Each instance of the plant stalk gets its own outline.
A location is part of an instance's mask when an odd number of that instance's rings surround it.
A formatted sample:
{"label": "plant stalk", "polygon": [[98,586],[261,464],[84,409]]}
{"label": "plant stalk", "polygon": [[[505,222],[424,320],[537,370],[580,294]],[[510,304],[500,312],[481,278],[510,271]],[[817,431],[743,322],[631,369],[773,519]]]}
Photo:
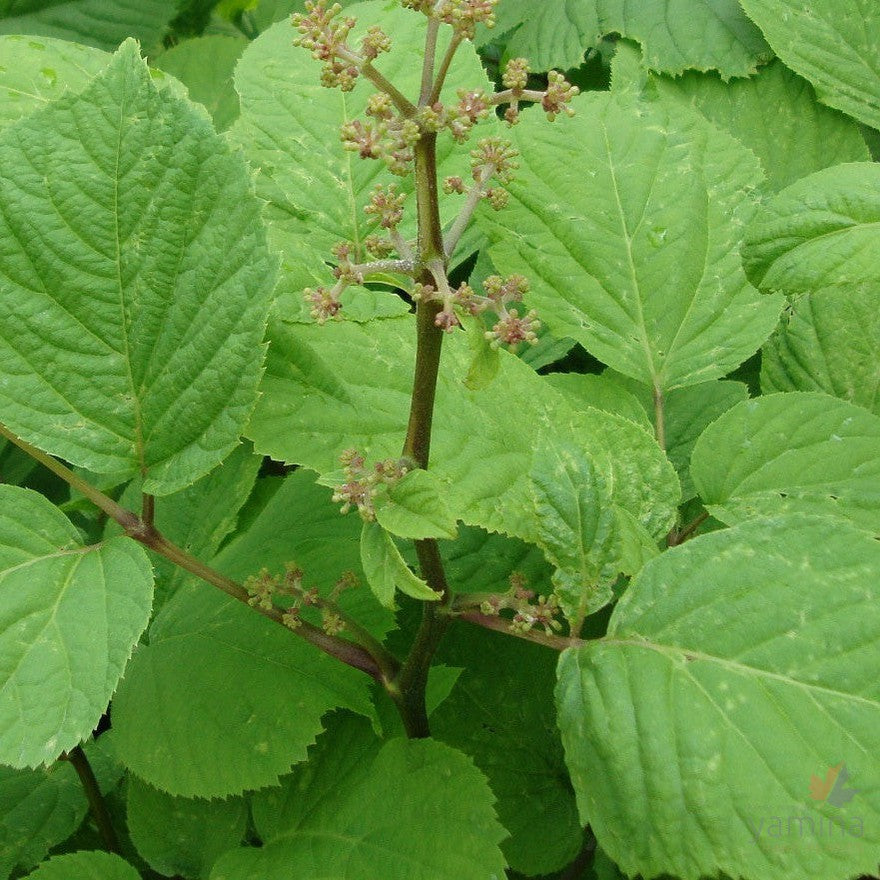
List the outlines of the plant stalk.
{"label": "plant stalk", "polygon": [[92,815],[105,848],[108,852],[121,854],[121,847],[109,811],[90,763],[82,747],[78,745],[61,757],[70,763],[78,775]]}

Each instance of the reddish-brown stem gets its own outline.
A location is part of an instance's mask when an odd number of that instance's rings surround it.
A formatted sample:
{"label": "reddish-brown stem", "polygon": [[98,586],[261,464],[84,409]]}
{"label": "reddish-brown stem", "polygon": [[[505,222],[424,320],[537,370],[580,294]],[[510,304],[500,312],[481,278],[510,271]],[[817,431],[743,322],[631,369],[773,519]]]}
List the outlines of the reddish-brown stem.
{"label": "reddish-brown stem", "polygon": [[120,854],[121,848],[109,811],[90,763],[84,751],[81,746],[77,746],[62,755],[62,759],[70,763],[73,767],[78,776],[92,815],[105,849],[110,852]]}
{"label": "reddish-brown stem", "polygon": [[[228,595],[283,626],[282,611],[274,606],[267,609],[250,604],[250,595],[244,586],[200,561],[166,538],[150,523],[123,507],[54,458],[23,440],[0,423],[0,436],[5,437],[80,492],[120,525],[127,535],[170,561],[223,591]],[[366,673],[380,682],[391,681],[397,674],[399,665],[396,659],[383,648],[374,656],[376,642],[367,646],[327,634],[320,628],[304,621],[293,632],[324,652]],[[352,623],[354,635],[361,629]]]}

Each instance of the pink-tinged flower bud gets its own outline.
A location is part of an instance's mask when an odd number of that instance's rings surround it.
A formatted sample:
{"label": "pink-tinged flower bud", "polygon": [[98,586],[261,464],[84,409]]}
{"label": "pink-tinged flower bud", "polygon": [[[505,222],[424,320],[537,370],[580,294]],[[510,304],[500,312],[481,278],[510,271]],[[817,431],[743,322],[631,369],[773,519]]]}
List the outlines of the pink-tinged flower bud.
{"label": "pink-tinged flower bud", "polygon": [[286,627],[292,630],[296,630],[302,625],[302,621],[300,617],[300,608],[296,605],[291,605],[282,615],[282,624]]}
{"label": "pink-tinged flower bud", "polygon": [[519,166],[515,159],[518,154],[509,141],[496,137],[489,137],[479,141],[476,148],[471,153],[473,170],[476,175],[482,166],[490,165],[494,166],[494,176],[503,183],[508,183],[512,178],[512,172]]}
{"label": "pink-tinged flower bud", "polygon": [[375,234],[371,234],[364,239],[364,245],[365,249],[369,255],[377,259],[382,259],[386,258],[395,251],[395,247],[390,239],[383,238]]}
{"label": "pink-tinged flower bud", "polygon": [[394,114],[393,104],[389,96],[383,92],[375,92],[368,100],[366,115],[379,119],[387,121],[393,118]]}
{"label": "pink-tinged flower bud", "polygon": [[306,288],[304,292],[304,298],[312,307],[310,313],[317,323],[323,324],[328,320],[337,316],[342,307],[342,305],[334,291],[322,286],[316,289]]}
{"label": "pink-tinged flower bud", "polygon": [[505,109],[504,117],[505,121],[511,126],[518,124],[520,117],[519,109],[517,105],[512,104]]}
{"label": "pink-tinged flower bud", "polygon": [[344,124],[339,133],[345,149],[358,152],[361,158],[380,158],[383,154],[382,131],[370,123],[365,124],[358,120],[354,120]]}
{"label": "pink-tinged flower bud", "polygon": [[372,193],[370,201],[364,208],[365,213],[378,219],[383,228],[392,229],[399,225],[403,217],[403,205],[407,194],[399,193],[396,185],[392,184],[386,187],[377,184]]}
{"label": "pink-tinged flower bud", "polygon": [[435,325],[444,331],[448,333],[453,331],[461,325],[458,317],[454,311],[451,303],[448,303],[435,317]]}
{"label": "pink-tinged flower bud", "polygon": [[326,609],[322,609],[322,628],[327,635],[332,636],[338,635],[345,627],[344,621],[337,613]]}
{"label": "pink-tinged flower bud", "polygon": [[578,88],[568,83],[562,74],[552,69],[548,74],[548,86],[542,99],[541,104],[549,120],[553,121],[558,114],[563,112],[570,116],[574,116],[574,110],[567,105],[579,92]]}
{"label": "pink-tinged flower bud", "polygon": [[442,103],[438,102],[430,106],[420,108],[416,116],[416,121],[421,130],[428,132],[436,132],[441,130],[447,123],[447,115],[446,110]]}
{"label": "pink-tinged flower bud", "polygon": [[521,301],[523,297],[529,290],[529,283],[527,277],[517,274],[512,274],[505,279],[497,275],[488,276],[483,282],[483,287],[488,297],[498,306],[502,306],[508,303]]}
{"label": "pink-tinged flower bud", "polygon": [[459,101],[456,107],[457,112],[460,117],[464,117],[473,124],[488,116],[491,105],[487,96],[482,90],[469,91],[462,89],[458,90]]}
{"label": "pink-tinged flower bud", "polygon": [[513,309],[501,315],[499,320],[490,331],[486,332],[486,337],[491,340],[493,346],[507,345],[514,349],[521,343],[535,344],[537,340],[536,330],[540,328],[540,323],[537,319],[537,312],[531,311],[524,317],[520,318],[517,310]]}
{"label": "pink-tinged flower bud", "polygon": [[507,191],[500,187],[493,187],[486,190],[485,197],[489,202],[494,211],[499,211],[505,208],[509,201],[509,195]]}
{"label": "pink-tinged flower bud", "polygon": [[451,176],[445,178],[442,185],[444,193],[449,194],[455,193],[462,194],[465,192],[465,186],[461,176]]}

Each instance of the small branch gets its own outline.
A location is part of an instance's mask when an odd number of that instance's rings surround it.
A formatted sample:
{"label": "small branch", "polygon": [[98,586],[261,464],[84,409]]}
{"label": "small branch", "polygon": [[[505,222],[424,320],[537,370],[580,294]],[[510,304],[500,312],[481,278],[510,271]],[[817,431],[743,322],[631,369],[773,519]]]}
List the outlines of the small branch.
{"label": "small branch", "polygon": [[[288,629],[282,621],[283,612],[275,606],[267,609],[249,604],[250,596],[244,586],[222,574],[194,557],[159,533],[154,526],[123,507],[84,480],[60,462],[20,438],[4,426],[0,424],[0,436],[5,437],[80,492],[120,525],[127,535],[187,571],[218,588],[228,595]],[[291,631],[326,653],[382,682],[394,676],[399,665],[396,659],[382,647],[380,657],[374,657],[367,646],[330,635],[308,622],[302,621],[300,626]],[[344,617],[345,625],[361,629]]]}
{"label": "small branch", "polygon": [[496,170],[495,165],[491,163],[483,166],[478,177],[468,192],[467,198],[459,213],[445,238],[444,251],[447,259],[451,257],[477,206],[485,193],[485,186]]}
{"label": "small branch", "polygon": [[510,621],[499,616],[493,615],[487,615],[477,611],[456,612],[452,616],[456,619],[464,620],[477,625],[560,651],[572,647],[580,647],[587,644],[586,640],[576,637],[548,634],[540,630],[517,631],[511,628]]}
{"label": "small branch", "polygon": [[144,524],[151,527],[154,523],[155,511],[155,498],[152,494],[142,493],[142,510],[141,519]]}
{"label": "small branch", "polygon": [[426,106],[432,90],[437,39],[440,23],[436,17],[430,16],[427,27],[419,102],[419,107]]}
{"label": "small branch", "polygon": [[400,255],[405,258],[400,260],[386,259],[373,261],[361,264],[352,264],[349,271],[365,276],[375,273],[382,272],[398,272],[409,275],[413,274],[415,270],[415,264],[411,254],[408,258],[403,254]]}
{"label": "small branch", "polygon": [[515,100],[537,103],[541,102],[544,98],[546,93],[543,91],[526,89],[521,91],[515,91],[511,89],[507,89],[489,96],[489,100],[490,104],[495,105],[510,103]]}
{"label": "small branch", "polygon": [[661,388],[655,385],[653,389],[653,397],[655,416],[655,428],[656,438],[661,448],[665,451],[666,447],[665,413],[664,408],[664,396]]}
{"label": "small branch", "polygon": [[680,530],[676,529],[671,530],[667,538],[667,546],[671,547],[679,545],[683,543],[694,535],[699,526],[709,518],[709,512],[704,510],[687,525]]}
{"label": "small branch", "polygon": [[345,47],[340,47],[335,51],[339,58],[347,61],[358,68],[361,74],[371,81],[378,89],[388,95],[400,113],[406,118],[413,116],[418,108],[410,101],[382,74],[367,60],[359,54]]}
{"label": "small branch", "polygon": [[441,92],[452,61],[455,54],[463,39],[456,34],[454,34],[446,51],[439,67],[432,90],[427,102],[429,106],[434,104],[439,100]]}
{"label": "small branch", "polygon": [[106,850],[112,853],[121,854],[120,843],[113,826],[110,814],[94,773],[87,756],[81,746],[77,746],[63,755],[62,759],[68,761],[74,768],[78,776],[88,802],[90,810]]}
{"label": "small branch", "polygon": [[412,250],[407,242],[403,238],[396,227],[389,230],[389,237],[397,252],[403,259],[407,263],[414,267],[406,273],[411,275],[415,265],[415,257]]}

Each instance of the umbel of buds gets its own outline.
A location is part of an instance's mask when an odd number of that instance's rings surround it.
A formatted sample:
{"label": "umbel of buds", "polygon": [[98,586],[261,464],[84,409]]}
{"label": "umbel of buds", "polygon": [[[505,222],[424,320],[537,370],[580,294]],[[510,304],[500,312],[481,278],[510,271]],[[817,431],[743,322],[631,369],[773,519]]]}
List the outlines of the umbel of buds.
{"label": "umbel of buds", "polygon": [[350,449],[341,454],[340,459],[345,477],[345,481],[335,489],[332,500],[342,504],[341,513],[345,514],[354,507],[365,521],[375,521],[375,500],[384,492],[412,469],[413,465],[406,459],[389,459],[378,461],[371,467],[367,466],[364,456],[356,450]]}
{"label": "umbel of buds", "polygon": [[306,607],[317,607],[320,611],[323,630],[330,635],[336,635],[344,629],[344,621],[335,604],[343,591],[357,586],[359,582],[353,572],[345,572],[334,585],[327,599],[322,599],[316,588],[304,589],[303,584],[303,572],[293,562],[287,562],[283,576],[273,575],[264,567],[257,575],[246,578],[244,585],[249,595],[248,604],[268,611],[275,607],[276,601],[287,599],[287,608],[282,614],[282,623],[290,629],[298,629],[302,624],[301,610]]}
{"label": "umbel of buds", "polygon": [[513,572],[510,576],[510,587],[507,592],[499,594],[483,594],[479,605],[481,613],[492,616],[499,615],[503,609],[512,609],[514,613],[509,625],[513,632],[525,633],[536,627],[542,628],[547,635],[559,632],[563,626],[559,619],[561,612],[556,595],[547,596],[541,595],[536,596],[535,592],[527,588],[525,578],[520,572]]}
{"label": "umbel of buds", "polygon": [[[339,130],[343,147],[364,159],[383,161],[390,173],[402,177],[416,176],[420,198],[436,190],[436,181],[423,178],[435,175],[434,160],[416,161],[426,143],[434,156],[433,139],[445,131],[461,145],[470,139],[475,128],[506,104],[504,117],[511,126],[519,121],[522,103],[539,104],[551,121],[561,114],[572,115],[571,102],[578,91],[557,71],[549,71],[545,89],[529,89],[529,65],[523,57],[508,60],[502,74],[503,91],[492,94],[481,87],[458,89],[453,100],[442,91],[454,54],[463,42],[473,39],[477,25],[494,26],[497,0],[401,0],[402,5],[429,18],[419,96],[403,94],[373,63],[391,49],[391,40],[380,27],[371,26],[359,40],[354,37],[356,23],[336,2],[329,6],[326,0],[306,0],[305,12],[292,16],[298,35],[294,41],[323,63],[322,84],[349,92],[358,80],[368,80],[377,90],[367,101],[364,118],[347,120]],[[375,273],[400,273],[417,281],[412,299],[440,303],[435,326],[449,332],[460,326],[459,314],[475,315],[490,310],[497,318],[486,336],[497,346],[536,342],[537,314],[517,307],[527,286],[521,276],[487,280],[483,297],[464,284],[454,291],[449,288],[447,266],[463,233],[482,200],[498,211],[508,205],[507,189],[517,167],[515,150],[508,141],[496,136],[480,139],[471,153],[471,182],[449,176],[443,183],[444,192],[465,197],[458,215],[444,235],[420,228],[417,242],[405,240],[399,231],[404,221],[404,194],[394,186],[376,186],[365,210],[376,229],[356,242],[336,245],[335,285],[304,290],[313,317],[320,323],[342,316],[342,291]],[[370,516],[369,498],[357,498],[355,490],[364,480],[350,479],[351,502],[365,516]],[[436,57],[439,27],[447,25],[453,30],[442,60]],[[419,224],[436,212],[436,205],[419,209]],[[442,236],[443,254],[435,254]]]}

